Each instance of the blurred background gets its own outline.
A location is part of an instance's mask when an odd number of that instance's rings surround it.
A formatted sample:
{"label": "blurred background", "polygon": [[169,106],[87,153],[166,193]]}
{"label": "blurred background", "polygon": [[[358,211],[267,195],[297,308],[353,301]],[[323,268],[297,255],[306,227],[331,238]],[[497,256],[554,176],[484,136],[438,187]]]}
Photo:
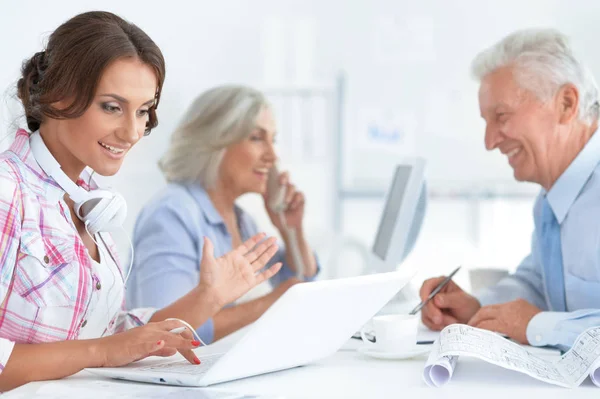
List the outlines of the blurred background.
{"label": "blurred background", "polygon": [[[193,98],[210,87],[226,83],[244,83],[266,91],[278,118],[278,147],[281,163],[307,198],[305,229],[323,264],[323,277],[354,275],[361,271],[360,246],[370,250],[378,225],[384,198],[396,162],[404,156],[422,156],[427,160],[428,206],[418,243],[404,263],[419,267],[418,279],[448,272],[461,263],[465,268],[490,267],[513,270],[528,252],[533,229],[532,206],[538,187],[514,181],[506,159],[497,152],[488,153],[483,146],[484,125],[477,104],[477,83],[470,78],[469,64],[476,53],[518,28],[554,27],[568,34],[596,76],[600,73],[600,52],[598,48],[600,4],[597,0],[562,1],[554,0],[455,0],[451,1],[361,0],[319,0],[123,1],[55,0],[51,2],[0,0],[0,93],[0,151],[9,147],[17,126],[25,126],[15,92],[21,62],[42,48],[48,36],[58,25],[79,12],[97,9],[112,11],[142,27],[162,49],[167,63],[167,76],[159,108],[159,126],[133,149],[118,175],[105,181],[124,194],[130,208],[125,229],[130,234],[137,214],[146,201],[165,185],[157,164],[181,115]],[[273,232],[260,197],[249,195],[239,201],[269,234]],[[117,236],[122,254],[128,254],[127,238]],[[458,283],[467,282],[467,272],[456,275]]]}

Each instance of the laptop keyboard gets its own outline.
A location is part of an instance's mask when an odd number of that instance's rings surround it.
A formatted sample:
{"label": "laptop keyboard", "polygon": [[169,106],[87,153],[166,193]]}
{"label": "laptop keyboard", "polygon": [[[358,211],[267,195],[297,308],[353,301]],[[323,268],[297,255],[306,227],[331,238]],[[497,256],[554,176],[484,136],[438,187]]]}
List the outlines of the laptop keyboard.
{"label": "laptop keyboard", "polygon": [[138,371],[163,372],[168,372],[195,375],[204,375],[212,366],[215,363],[224,355],[222,354],[217,354],[213,355],[209,355],[200,357],[201,365],[190,364],[187,360],[168,363],[164,363],[150,366],[140,367],[137,369]]}

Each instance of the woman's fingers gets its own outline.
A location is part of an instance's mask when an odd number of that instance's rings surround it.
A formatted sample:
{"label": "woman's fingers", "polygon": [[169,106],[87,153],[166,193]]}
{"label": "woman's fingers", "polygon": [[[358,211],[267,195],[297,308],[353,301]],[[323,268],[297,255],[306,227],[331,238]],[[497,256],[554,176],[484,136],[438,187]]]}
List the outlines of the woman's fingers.
{"label": "woman's fingers", "polygon": [[193,340],[195,339],[194,335],[186,326],[186,329],[181,333],[180,334],[183,338]]}
{"label": "woman's fingers", "polygon": [[255,285],[257,285],[261,283],[266,280],[270,279],[272,277],[280,270],[282,266],[282,262],[279,262],[265,270],[255,276]]}
{"label": "woman's fingers", "polygon": [[134,358],[130,361],[136,361],[152,355],[159,352],[165,350],[165,341],[160,339],[156,340],[152,339],[154,337],[148,337],[150,338],[142,342],[138,345],[133,346],[134,353],[132,354]]}
{"label": "woman's fingers", "polygon": [[289,207],[294,198],[297,193],[295,186],[292,184],[288,184],[286,188],[285,203],[288,207]]}
{"label": "woman's fingers", "polygon": [[[200,341],[195,340],[191,331],[182,323],[176,319],[172,319],[154,323],[150,323],[144,327],[155,329],[156,334],[151,335],[152,339],[157,339],[163,341],[165,347],[179,349],[183,350],[188,349],[192,349],[200,346]],[[174,333],[170,332],[171,330],[185,326],[185,330],[180,333]]]}
{"label": "woman's fingers", "polygon": [[202,257],[202,261],[208,261],[214,259],[214,246],[209,238],[205,236],[203,240]]}
{"label": "woman's fingers", "polygon": [[201,363],[199,359],[192,350],[188,349],[186,350],[179,350],[179,353],[187,360],[192,364],[194,364],[198,365]]}
{"label": "woman's fingers", "polygon": [[253,248],[267,235],[264,233],[260,233],[255,235],[243,243],[233,251],[239,253],[244,256],[249,253],[253,250]]}
{"label": "woman's fingers", "polygon": [[163,348],[157,351],[150,354],[152,356],[168,357],[172,356],[177,353],[177,349],[173,348],[163,347]]}
{"label": "woman's fingers", "polygon": [[[193,351],[194,350],[188,349],[182,349],[178,352],[187,359],[190,363],[195,364],[200,364],[200,361]],[[193,346],[196,347],[201,346],[201,342],[196,340],[196,339],[190,330],[186,328],[187,329],[183,332],[181,334],[184,339],[191,340]]]}
{"label": "woman's fingers", "polygon": [[165,342],[165,346],[175,348],[180,350],[183,349],[191,349],[196,348],[200,346],[200,342],[198,341],[183,337],[176,334],[166,332],[163,338]]}
{"label": "woman's fingers", "polygon": [[289,181],[289,172],[285,171],[280,174],[278,178],[279,180],[279,184],[282,185],[287,185]]}
{"label": "woman's fingers", "polygon": [[149,346],[153,350],[147,355],[160,356],[173,356],[178,350],[191,364],[200,364],[200,361],[194,353],[192,349],[199,347],[201,345],[200,341],[194,339],[191,331],[186,326],[186,329],[180,333],[172,333],[169,331],[182,325],[182,323],[177,320],[166,320],[146,327],[152,327],[157,329],[156,333],[162,338],[157,341],[155,346]]}
{"label": "woman's fingers", "polygon": [[272,246],[276,244],[276,238],[272,237],[264,241],[257,246],[249,252],[244,255],[244,256],[248,262],[253,263]]}
{"label": "woman's fingers", "polygon": [[295,196],[294,197],[289,206],[289,210],[293,211],[297,209],[303,205],[305,201],[305,199],[304,194],[300,192],[296,192]]}
{"label": "woman's fingers", "polygon": [[162,331],[169,331],[178,328],[182,327],[186,327],[186,331],[188,329],[187,328],[184,323],[183,323],[177,319],[173,318],[174,319],[167,319],[159,322],[149,323],[148,322],[147,327],[155,327]]}
{"label": "woman's fingers", "polygon": [[192,331],[188,329],[184,330],[179,333],[172,333],[171,330],[183,326],[180,320],[166,320],[161,322],[149,323],[143,326],[139,327],[101,339],[102,344],[100,348],[104,356],[103,367],[113,367],[122,366],[145,358],[149,356],[172,356],[179,350],[192,364],[198,364],[192,350],[200,346],[201,342],[193,338]]}
{"label": "woman's fingers", "polygon": [[277,252],[278,248],[279,248],[277,244],[272,244],[274,245],[269,246],[266,251],[261,254],[253,263],[252,261],[252,267],[255,272],[261,270],[271,259]]}
{"label": "woman's fingers", "polygon": [[[148,352],[140,354],[139,359],[144,358],[150,356],[154,356],[169,357],[174,355],[178,352],[182,354],[191,364],[200,364],[200,361],[193,351],[190,349],[178,349],[174,347],[167,346],[164,340],[155,342],[154,344],[150,343],[148,347],[151,352]],[[153,349],[157,349],[153,351]],[[161,344],[158,343],[161,342]]]}

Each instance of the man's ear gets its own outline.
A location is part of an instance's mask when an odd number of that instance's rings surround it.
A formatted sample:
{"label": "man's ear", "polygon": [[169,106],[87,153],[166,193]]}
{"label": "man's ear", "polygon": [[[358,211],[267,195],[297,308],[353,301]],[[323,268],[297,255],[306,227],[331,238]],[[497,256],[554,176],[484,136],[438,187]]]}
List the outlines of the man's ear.
{"label": "man's ear", "polygon": [[573,84],[567,83],[559,88],[559,89],[555,96],[556,108],[560,124],[569,124],[578,116],[579,104],[579,91]]}

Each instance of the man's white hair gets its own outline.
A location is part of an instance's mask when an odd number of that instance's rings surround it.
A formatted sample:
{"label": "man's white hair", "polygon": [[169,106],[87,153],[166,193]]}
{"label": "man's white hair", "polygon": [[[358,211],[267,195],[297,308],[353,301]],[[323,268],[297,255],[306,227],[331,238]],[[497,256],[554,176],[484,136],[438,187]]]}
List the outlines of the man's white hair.
{"label": "man's white hair", "polygon": [[178,126],[172,134],[171,143],[166,153],[158,163],[167,181],[172,182],[194,182],[199,183],[205,188],[213,188],[217,180],[220,164],[227,147],[248,137],[255,127],[256,119],[262,109],[269,105],[261,92],[249,87],[233,85],[214,87],[203,93],[195,99],[186,112]]}
{"label": "man's white hair", "polygon": [[472,72],[475,78],[480,81],[488,74],[500,68],[508,66],[514,67],[515,78],[520,87],[531,92],[542,101],[547,101],[565,84],[569,83],[574,85],[579,93],[579,102],[578,119],[589,125],[597,121],[599,116],[598,95],[598,89],[594,78],[588,69],[574,53],[566,36],[554,29],[529,29],[514,32],[489,48],[478,54],[472,62]]}

